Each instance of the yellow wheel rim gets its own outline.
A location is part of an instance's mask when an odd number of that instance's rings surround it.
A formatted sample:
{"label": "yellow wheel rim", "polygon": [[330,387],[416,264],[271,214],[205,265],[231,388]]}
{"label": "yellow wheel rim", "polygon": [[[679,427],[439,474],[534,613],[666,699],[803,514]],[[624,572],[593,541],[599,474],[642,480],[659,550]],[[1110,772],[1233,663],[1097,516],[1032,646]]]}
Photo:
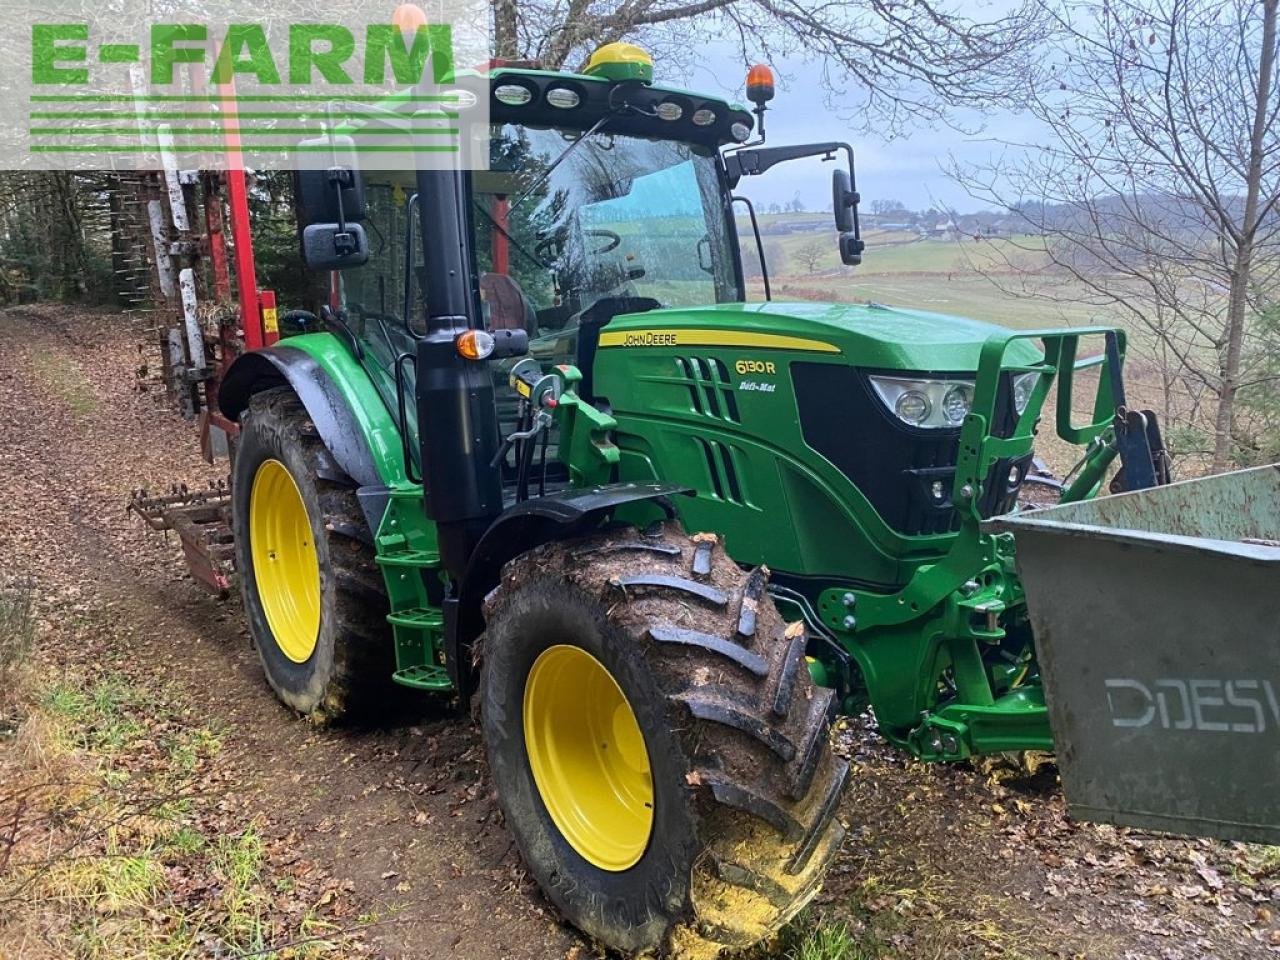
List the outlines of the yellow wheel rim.
{"label": "yellow wheel rim", "polygon": [[653,826],[653,785],[646,745],[632,708],[615,679],[597,659],[577,646],[555,645],[540,653],[527,676],[523,705],[525,743],[535,783],[555,826],[582,858],[604,870],[621,871],[633,866],[644,854]]}
{"label": "yellow wheel rim", "polygon": [[249,529],[254,578],[259,598],[272,635],[281,652],[293,662],[306,662],[314,652],[319,631],[321,598],[319,564],[310,521],[299,489],[288,469],[278,460],[268,459],[259,466],[254,477],[249,502]]}

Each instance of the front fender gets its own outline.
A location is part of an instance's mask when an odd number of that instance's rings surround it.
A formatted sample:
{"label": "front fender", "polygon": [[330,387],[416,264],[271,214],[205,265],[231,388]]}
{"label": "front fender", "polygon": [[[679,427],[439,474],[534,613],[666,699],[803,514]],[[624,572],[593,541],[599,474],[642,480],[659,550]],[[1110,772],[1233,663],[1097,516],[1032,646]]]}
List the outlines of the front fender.
{"label": "front fender", "polygon": [[218,405],[227,418],[238,420],[254,394],[275,387],[288,385],[298,396],[335,462],[360,487],[383,487],[405,482],[403,448],[399,428],[365,371],[332,334],[320,333],[289,338],[289,343],[243,354],[233,362],[219,389]]}
{"label": "front fender", "polygon": [[690,488],[671,484],[617,483],[592,487],[571,489],[522,502],[509,508],[490,525],[476,546],[457,594],[455,609],[446,613],[446,658],[458,690],[465,700],[473,689],[471,646],[484,629],[482,606],[485,596],[498,584],[504,564],[540,544],[586,535],[611,516],[615,509],[631,504],[649,502],[660,508],[669,520],[677,515],[670,498],[694,493]]}

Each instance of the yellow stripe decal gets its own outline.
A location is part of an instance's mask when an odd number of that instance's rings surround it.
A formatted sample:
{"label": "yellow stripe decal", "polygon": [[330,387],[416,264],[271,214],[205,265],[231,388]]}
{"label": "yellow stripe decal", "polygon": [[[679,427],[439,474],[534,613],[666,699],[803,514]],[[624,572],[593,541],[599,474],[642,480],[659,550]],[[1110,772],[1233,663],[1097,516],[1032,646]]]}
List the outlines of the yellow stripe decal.
{"label": "yellow stripe decal", "polygon": [[826,342],[784,335],[727,330],[703,329],[650,329],[644,330],[607,331],[601,333],[599,344],[600,348],[615,347],[656,347],[689,346],[769,348],[800,350],[825,353],[841,353],[839,347]]}

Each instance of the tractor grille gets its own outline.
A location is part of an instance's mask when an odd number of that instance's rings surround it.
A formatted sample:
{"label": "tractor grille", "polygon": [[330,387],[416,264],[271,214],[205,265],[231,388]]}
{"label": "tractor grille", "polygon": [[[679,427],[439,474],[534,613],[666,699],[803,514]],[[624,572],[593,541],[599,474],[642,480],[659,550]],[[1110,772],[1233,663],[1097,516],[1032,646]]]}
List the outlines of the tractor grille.
{"label": "tractor grille", "polygon": [[[901,534],[913,536],[949,533],[959,529],[959,518],[950,500],[958,451],[959,429],[924,429],[907,426],[886,409],[874,393],[865,371],[837,363],[792,363],[791,373],[803,436],[806,443],[833,463],[866,497],[887,525]],[[1011,509],[1031,461],[1031,454],[996,463],[987,479],[980,508],[983,516],[995,516]],[[996,413],[996,436],[1010,436],[1016,424],[1010,376],[1003,376]],[[934,496],[935,483],[943,496]]]}
{"label": "tractor grille", "polygon": [[725,363],[717,358],[686,357],[678,356],[675,360],[677,372],[688,384],[690,407],[695,413],[715,419],[736,423],[741,422],[734,390],[734,386]]}

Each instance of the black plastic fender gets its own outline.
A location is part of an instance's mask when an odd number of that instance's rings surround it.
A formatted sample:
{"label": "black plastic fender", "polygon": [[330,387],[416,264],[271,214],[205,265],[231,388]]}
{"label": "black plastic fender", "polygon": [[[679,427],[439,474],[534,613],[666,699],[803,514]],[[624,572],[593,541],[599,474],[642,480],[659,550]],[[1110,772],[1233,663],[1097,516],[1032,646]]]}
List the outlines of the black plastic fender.
{"label": "black plastic fender", "polygon": [[240,355],[232,364],[218,391],[218,405],[225,416],[237,421],[254,394],[270,388],[287,385],[298,395],[337,466],[345,475],[330,478],[338,481],[349,479],[358,487],[381,486],[383,482],[376,469],[374,460],[354,415],[344,396],[324,369],[307,352],[286,346],[276,346]]}
{"label": "black plastic fender", "polygon": [[504,511],[485,531],[473,552],[456,596],[445,601],[445,648],[450,673],[464,705],[476,685],[470,647],[484,630],[482,606],[486,596],[499,582],[503,566],[517,556],[541,544],[586,535],[607,520],[615,508],[627,504],[652,500],[670,520],[677,516],[671,496],[694,494],[691,488],[670,484],[619,483],[564,491],[518,503]]}

